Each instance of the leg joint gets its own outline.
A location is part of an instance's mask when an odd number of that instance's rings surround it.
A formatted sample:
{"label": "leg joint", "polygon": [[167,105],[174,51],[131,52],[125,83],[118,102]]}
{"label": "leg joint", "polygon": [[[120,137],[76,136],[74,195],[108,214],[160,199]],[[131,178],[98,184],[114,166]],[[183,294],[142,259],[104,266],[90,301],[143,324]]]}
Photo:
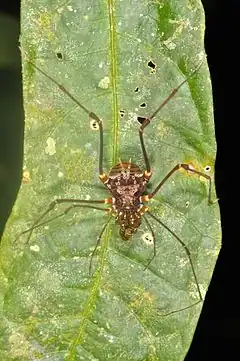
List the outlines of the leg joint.
{"label": "leg joint", "polygon": [[100,180],[104,183],[106,183],[108,179],[108,176],[104,173],[100,174],[99,175]]}

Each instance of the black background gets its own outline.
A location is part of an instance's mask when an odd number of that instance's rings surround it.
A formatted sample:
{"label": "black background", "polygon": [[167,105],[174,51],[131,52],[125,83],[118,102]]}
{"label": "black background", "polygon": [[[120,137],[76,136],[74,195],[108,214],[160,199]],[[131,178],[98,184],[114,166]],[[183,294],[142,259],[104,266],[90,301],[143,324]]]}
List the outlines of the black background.
{"label": "black background", "polygon": [[[240,357],[237,346],[240,345],[240,326],[238,289],[239,285],[238,274],[239,253],[237,247],[239,238],[237,221],[238,205],[236,196],[237,192],[238,165],[239,161],[235,155],[238,144],[238,131],[239,115],[238,111],[239,95],[239,72],[240,58],[238,54],[238,50],[240,43],[240,8],[238,1],[202,0],[205,9],[206,21],[205,47],[207,53],[213,89],[215,128],[218,148],[216,166],[216,176],[215,180],[221,213],[223,237],[223,245],[206,299],[193,342],[185,361],[206,360],[212,360],[219,357],[228,359]],[[21,85],[19,72],[5,69],[5,76],[0,71],[0,97],[4,97],[5,89],[4,84],[9,87],[9,77],[15,77],[13,88],[18,97],[19,116],[5,124],[0,119],[0,193],[1,197],[0,214],[0,233],[3,229],[4,223],[11,210],[20,182],[20,177],[22,164],[23,120],[21,105]],[[19,19],[20,7],[18,1],[7,3],[2,10],[7,12]],[[6,167],[9,176],[7,185],[3,190],[1,180],[1,167]],[[4,206],[2,200],[2,193],[6,200]],[[234,220],[234,214],[236,218],[236,224]],[[9,147],[12,143],[15,146]]]}

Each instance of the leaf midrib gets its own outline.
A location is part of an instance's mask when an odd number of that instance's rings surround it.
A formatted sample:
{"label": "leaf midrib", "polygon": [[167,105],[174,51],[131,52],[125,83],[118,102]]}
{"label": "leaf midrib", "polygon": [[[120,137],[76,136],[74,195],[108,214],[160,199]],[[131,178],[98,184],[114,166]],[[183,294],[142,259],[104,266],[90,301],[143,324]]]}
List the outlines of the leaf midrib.
{"label": "leaf midrib", "polygon": [[[118,109],[117,86],[117,62],[116,37],[115,14],[115,0],[108,0],[109,29],[110,67],[111,80],[112,96],[112,105],[113,127],[112,157],[112,164],[116,164],[119,155],[118,132],[119,128],[118,119]],[[76,348],[83,340],[84,331],[87,321],[90,317],[94,309],[95,300],[96,300],[101,282],[107,249],[111,231],[110,230],[109,225],[106,230],[100,246],[99,262],[100,264],[94,276],[89,296],[84,308],[82,316],[82,321],[78,330],[77,336],[75,338],[72,342],[69,348],[69,354],[68,361],[72,361],[76,353]]]}
{"label": "leaf midrib", "polygon": [[113,127],[113,131],[112,154],[112,165],[116,164],[119,155],[118,132],[119,128],[118,119],[118,110],[117,87],[117,62],[116,35],[115,12],[115,0],[108,0],[108,4],[109,26],[109,30],[110,60],[110,70],[111,76],[112,98],[112,105]]}

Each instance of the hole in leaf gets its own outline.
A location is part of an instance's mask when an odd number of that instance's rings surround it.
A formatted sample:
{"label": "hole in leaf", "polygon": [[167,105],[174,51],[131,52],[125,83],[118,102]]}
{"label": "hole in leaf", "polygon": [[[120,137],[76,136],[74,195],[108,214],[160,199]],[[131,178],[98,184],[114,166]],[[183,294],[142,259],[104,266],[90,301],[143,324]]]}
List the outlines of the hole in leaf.
{"label": "hole in leaf", "polygon": [[140,124],[144,124],[143,123],[146,118],[144,117],[138,116],[137,119]]}
{"label": "hole in leaf", "polygon": [[142,239],[145,243],[150,244],[153,242],[153,235],[149,232],[147,232],[142,235]]}
{"label": "hole in leaf", "polygon": [[139,87],[136,87],[134,91],[134,92],[138,92],[139,91]]}
{"label": "hole in leaf", "polygon": [[98,130],[99,129],[99,125],[96,120],[92,120],[94,119],[90,120],[90,126],[92,130]]}
{"label": "hole in leaf", "polygon": [[120,112],[120,116],[123,117],[124,117],[125,113],[125,110],[121,109]]}
{"label": "hole in leaf", "polygon": [[140,107],[146,107],[146,103],[142,102],[144,103],[140,104]]}
{"label": "hole in leaf", "polygon": [[57,54],[56,54],[58,59],[63,59],[63,56],[61,52],[57,52]]}
{"label": "hole in leaf", "polygon": [[209,172],[211,170],[211,166],[207,165],[204,167],[204,171],[207,172]]}
{"label": "hole in leaf", "polygon": [[154,63],[150,60],[148,63],[148,67],[152,68],[151,69],[151,72],[154,72],[156,68],[156,64]]}

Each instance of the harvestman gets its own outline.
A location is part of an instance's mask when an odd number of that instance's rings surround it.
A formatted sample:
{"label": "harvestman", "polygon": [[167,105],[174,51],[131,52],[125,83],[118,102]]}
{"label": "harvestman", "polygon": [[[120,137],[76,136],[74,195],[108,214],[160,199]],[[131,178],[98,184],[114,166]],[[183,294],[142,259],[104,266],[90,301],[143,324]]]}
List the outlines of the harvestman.
{"label": "harvestman", "polygon": [[[156,254],[156,240],[154,232],[150,223],[147,217],[148,216],[165,228],[181,245],[184,249],[188,258],[196,285],[200,300],[193,304],[195,305],[203,300],[190,252],[186,245],[172,230],[153,214],[150,212],[148,207],[144,204],[153,198],[167,180],[178,170],[182,168],[186,171],[203,177],[209,181],[208,198],[208,204],[212,204],[211,193],[212,184],[211,177],[192,168],[189,164],[181,163],[175,165],[151,193],[143,195],[146,189],[146,185],[150,180],[152,173],[143,135],[146,127],[151,121],[178,91],[199,69],[202,63],[186,78],[175,88],[171,92],[151,116],[143,118],[138,116],[138,120],[141,124],[139,128],[139,137],[146,169],[143,173],[136,164],[130,162],[120,162],[113,167],[107,175],[103,169],[103,122],[94,112],[90,111],[84,106],[73,96],[69,92],[64,86],[58,83],[50,76],[42,70],[29,59],[27,59],[30,64],[51,81],[70,98],[94,121],[98,124],[100,136],[99,175],[100,180],[108,190],[112,197],[101,200],[89,200],[65,198],[59,198],[50,203],[46,211],[33,223],[32,227],[25,230],[18,235],[17,239],[22,235],[29,232],[27,243],[30,240],[33,230],[55,219],[63,216],[73,209],[79,207],[83,208],[86,207],[110,213],[108,221],[104,224],[98,237],[97,242],[91,257],[89,268],[91,274],[92,261],[103,234],[113,215],[120,229],[120,235],[123,240],[129,240],[139,227],[143,218],[152,235],[153,243],[153,255],[148,262],[145,268],[149,266]],[[43,218],[60,203],[72,203],[65,211],[54,217],[42,222]],[[109,204],[108,208],[97,206],[97,204]],[[193,306],[193,305],[183,308],[185,309]]]}

